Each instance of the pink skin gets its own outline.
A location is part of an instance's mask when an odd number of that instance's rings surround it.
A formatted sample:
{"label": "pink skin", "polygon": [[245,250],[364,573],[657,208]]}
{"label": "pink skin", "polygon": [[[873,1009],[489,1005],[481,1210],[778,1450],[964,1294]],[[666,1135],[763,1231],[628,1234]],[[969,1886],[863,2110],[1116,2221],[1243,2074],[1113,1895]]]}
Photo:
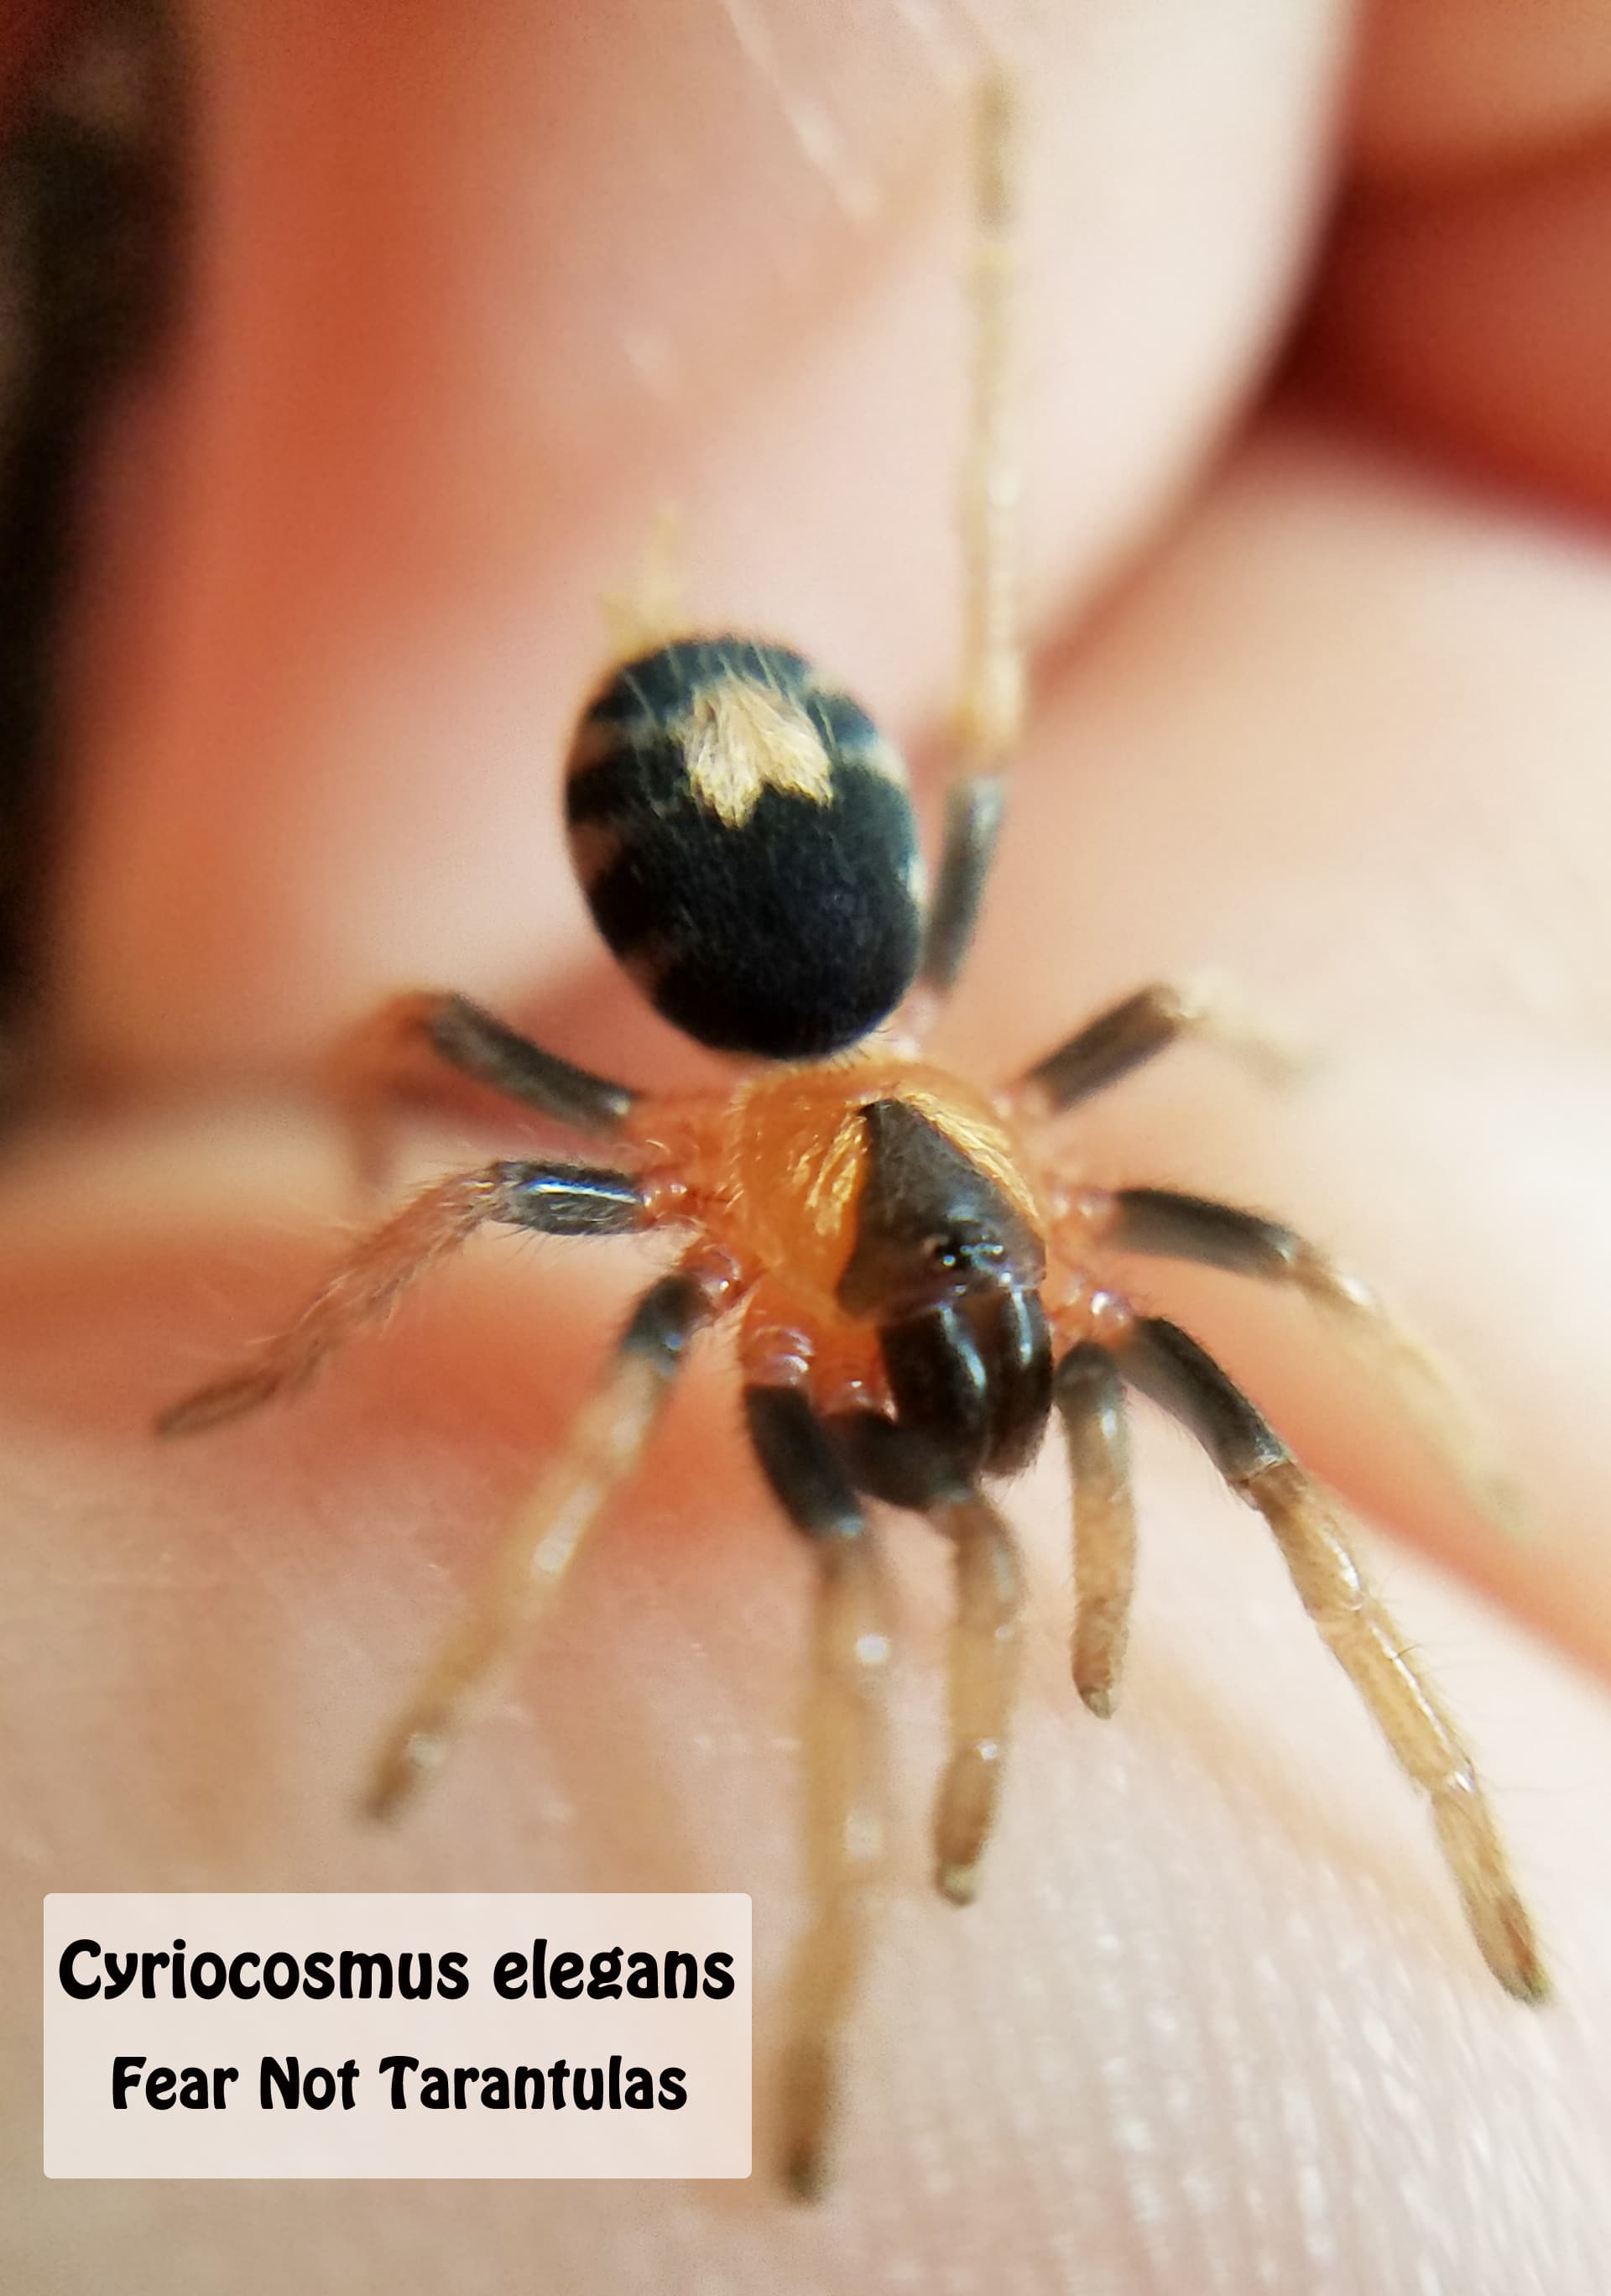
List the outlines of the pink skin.
{"label": "pink skin", "polygon": [[[1093,1179],[1217,1189],[1283,1211],[1380,1279],[1450,1346],[1534,1502],[1537,1535],[1508,1546],[1463,1511],[1391,1413],[1292,1306],[1148,1270],[1147,1292],[1219,1347],[1294,1441],[1438,1570],[1370,1539],[1378,1575],[1483,1759],[1561,1997],[1541,2015],[1508,2001],[1483,1972],[1427,1828],[1289,1595],[1253,1518],[1148,1418],[1140,1440],[1142,1597],[1117,1714],[1098,1724],[1067,1679],[1067,1534],[1059,1476],[1038,1473],[1012,1499],[1030,1556],[1026,1702],[997,1838],[972,1912],[927,1893],[926,1797],[937,1757],[939,1560],[916,1533],[892,1541],[903,1588],[900,1871],[858,2027],[834,2189],[810,2215],[749,2187],[45,2185],[31,2072],[14,2076],[7,2284],[192,2291],[1454,2288],[1595,2296],[1611,2242],[1611,1562],[1602,1533],[1610,1104],[1599,984],[1608,976],[1611,572],[1597,536],[1517,492],[1516,474],[1597,506],[1611,348],[1582,259],[1552,259],[1604,200],[1603,164],[1572,153],[1611,111],[1596,0],[1542,10],[1525,70],[1501,2],[1381,6],[1339,158],[1330,138],[1345,29],[1333,0],[1046,11],[1063,28],[1036,56],[1030,161],[1034,593],[1042,644],[1036,711],[1001,881],[945,1045],[994,1075],[1137,982],[1210,961],[1324,1049],[1313,1083],[1275,1102],[1184,1050],[1092,1113],[1074,1137]],[[628,578],[658,501],[685,504],[692,608],[807,644],[915,737],[938,719],[951,647],[950,459],[957,425],[955,98],[932,69],[916,9],[262,10],[220,0],[195,28],[208,68],[198,324],[110,456],[97,580],[86,621],[86,786],[64,918],[64,1062],[132,1106],[300,1061],[383,988],[434,980],[507,1000],[563,1050],[668,1081],[697,1065],[605,970],[551,824],[567,715],[597,665],[597,597]],[[295,1304],[344,1208],[333,1143],[311,1117],[108,1112],[25,1144],[0,1197],[9,1966],[29,1967],[45,1887],[731,1887],[754,1891],[763,1985],[757,2162],[766,2158],[780,1971],[803,1915],[793,1840],[803,1560],[744,1463],[721,1364],[675,1406],[658,1461],[581,1567],[552,1636],[395,1835],[359,1830],[349,1813],[379,1733],[620,1311],[634,1248],[478,1249],[285,1416],[165,1452],[146,1416]],[[1303,290],[1323,390],[1273,408],[1250,395]],[[1373,200],[1307,280],[1315,224],[1364,152]],[[36,2062],[26,1985],[5,1993],[4,2062]],[[842,147],[837,193],[802,147],[827,126]],[[1425,451],[1390,447],[1376,424],[1410,415]]]}

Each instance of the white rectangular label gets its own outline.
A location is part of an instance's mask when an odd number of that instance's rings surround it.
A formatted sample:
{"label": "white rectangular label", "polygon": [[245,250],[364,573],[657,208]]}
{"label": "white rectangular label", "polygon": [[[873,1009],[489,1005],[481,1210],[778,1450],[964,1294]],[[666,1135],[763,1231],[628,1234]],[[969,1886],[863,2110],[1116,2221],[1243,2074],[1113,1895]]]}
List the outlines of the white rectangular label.
{"label": "white rectangular label", "polygon": [[55,1894],[45,1898],[45,2173],[51,2177],[346,2178],[743,2177],[750,2172],[751,1902],[746,1895]]}

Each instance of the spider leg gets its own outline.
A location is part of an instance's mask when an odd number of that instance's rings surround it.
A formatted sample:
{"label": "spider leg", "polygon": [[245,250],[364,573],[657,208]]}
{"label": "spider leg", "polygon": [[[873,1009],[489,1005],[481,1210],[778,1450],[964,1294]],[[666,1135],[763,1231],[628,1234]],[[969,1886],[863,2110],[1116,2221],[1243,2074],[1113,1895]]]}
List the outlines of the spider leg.
{"label": "spider leg", "polygon": [[927,924],[920,983],[931,1004],[949,993],[969,947],[1004,808],[1007,771],[1019,740],[1024,712],[1024,646],[1020,629],[1018,524],[1023,486],[1012,423],[1016,247],[1016,104],[1005,73],[992,70],[979,86],[975,125],[975,245],[970,283],[972,339],[971,399],[960,494],[964,585],[962,664],[954,723],[961,769],[949,793],[942,855]]}
{"label": "spider leg", "polygon": [[607,593],[602,602],[613,658],[622,665],[668,644],[691,628],[684,594],[683,521],[680,504],[666,498],[658,504],[633,580],[626,589]]}
{"label": "spider leg", "polygon": [[1304,1065],[1299,1051],[1241,1012],[1215,986],[1153,983],[1105,1010],[1026,1072],[1011,1089],[1011,1098],[1019,1115],[1043,1119],[1059,1115],[1118,1082],[1186,1036],[1199,1037],[1234,1054],[1272,1083],[1288,1082]]}
{"label": "spider leg", "polygon": [[934,1509],[932,1520],[953,1541],[955,1600],[948,1665],[951,1752],[935,1808],[933,1829],[936,1885],[954,1904],[966,1905],[976,1896],[979,1862],[994,1819],[1018,1669],[1023,1584],[1017,1546],[1002,1516],[977,1491]]}
{"label": "spider leg", "polygon": [[921,1513],[953,1543],[955,1599],[948,1663],[951,1751],[935,1804],[933,1829],[936,1888],[955,1904],[969,1904],[976,1896],[980,1860],[995,1816],[1018,1677],[1023,1586],[1018,1547],[1002,1516],[930,1439],[872,1410],[858,1409],[835,1414],[829,1423],[836,1443],[858,1485],[886,1502]]}
{"label": "spider leg", "polygon": [[1127,1642],[1134,1578],[1136,1536],[1122,1377],[1112,1352],[1094,1341],[1084,1340],[1069,1349],[1058,1364],[1052,1396],[1063,1423],[1070,1465],[1073,1506],[1075,1610],[1072,1657],[1073,1677],[1079,1695],[1092,1712],[1105,1718],[1113,1712]]}
{"label": "spider leg", "polygon": [[1448,1463],[1476,1505],[1508,1529],[1518,1528],[1522,1513],[1518,1494],[1488,1456],[1478,1429],[1436,1356],[1397,1321],[1372,1290],[1295,1231],[1259,1215],[1210,1200],[1159,1189],[1134,1188],[1089,1200],[1089,1212],[1104,1242],[1120,1250],[1185,1260],[1288,1286],[1310,1300],[1354,1349],[1384,1371],[1427,1438]]}
{"label": "spider leg", "polygon": [[288,1328],[261,1344],[237,1370],[176,1403],[159,1417],[156,1431],[166,1437],[207,1430],[307,1385],[329,1355],[358,1328],[388,1313],[407,1288],[491,1221],[560,1236],[615,1234],[637,1230],[667,1215],[660,1193],[625,1171],[524,1162],[501,1162],[447,1178],[425,1190],[356,1244]]}
{"label": "spider leg", "polygon": [[802,2197],[814,2197],[823,2181],[825,2142],[835,2103],[837,2048],[864,1960],[871,1900],[882,1868],[887,1821],[882,1692],[889,1644],[877,1554],[862,1506],[825,1426],[800,1386],[749,1384],[744,1393],[750,1437],[771,1487],[791,1522],[811,1540],[818,1566],[813,1685],[807,1727],[808,1857],[816,1911],[796,1964],[794,2031],[784,2073],[785,2167],[789,2182]]}
{"label": "spider leg", "polygon": [[601,1137],[618,1134],[640,1096],[633,1088],[586,1070],[544,1049],[467,998],[446,992],[415,991],[391,997],[338,1044],[322,1065],[321,1080],[347,1128],[360,1181],[370,1191],[378,1188],[386,1177],[388,1119],[393,1105],[407,1097],[451,1105],[455,1080],[467,1080],[530,1108],[568,1128]]}
{"label": "spider leg", "polygon": [[1414,1655],[1370,1587],[1313,1481],[1302,1470],[1253,1404],[1190,1335],[1161,1318],[1138,1318],[1119,1355],[1126,1379],[1178,1418],[1206,1448],[1227,1482],[1263,1514],[1282,1553],[1301,1602],[1371,1713],[1401,1767],[1428,1797],[1444,1857],[1460,1894],[1469,1924],[1490,1970],[1509,1992],[1531,2003],[1546,1999],[1550,1988],[1532,1924],[1520,1898],[1472,1761]]}
{"label": "spider leg", "polygon": [[924,1024],[953,987],[972,943],[1005,812],[1006,774],[975,773],[954,783],[948,791],[941,856],[927,917],[919,985]]}
{"label": "spider leg", "polygon": [[740,1282],[732,1261],[698,1246],[680,1267],[647,1289],[625,1327],[601,1382],[576,1420],[565,1443],[511,1521],[471,1607],[427,1672],[381,1748],[366,1802],[371,1815],[388,1818],[445,1756],[469,1696],[486,1681],[518,1632],[529,1628],[557,1594],[579,1547],[610,1496],[639,1465],[692,1338],[731,1306]]}

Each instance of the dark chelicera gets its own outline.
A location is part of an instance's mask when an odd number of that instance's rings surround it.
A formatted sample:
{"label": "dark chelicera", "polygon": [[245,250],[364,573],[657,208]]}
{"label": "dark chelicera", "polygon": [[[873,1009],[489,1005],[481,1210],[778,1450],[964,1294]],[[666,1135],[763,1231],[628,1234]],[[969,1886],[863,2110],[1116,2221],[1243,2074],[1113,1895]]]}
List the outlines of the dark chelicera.
{"label": "dark chelicera", "polygon": [[[621,667],[583,718],[566,805],[580,876],[596,922],[615,955],[632,967],[659,1012],[687,1034],[717,1050],[778,1060],[824,1058],[855,1043],[894,1011],[914,980],[922,947],[919,850],[911,800],[873,724],[848,696],[822,688],[805,657],[785,649],[726,637],[676,643]],[[691,785],[685,730],[691,710],[716,687],[738,680],[795,703],[821,739],[832,771],[827,800],[765,785],[742,822],[728,822]]]}
{"label": "dark chelicera", "polygon": [[[840,1304],[852,1312],[877,1315],[881,1352],[898,1423],[969,1484],[982,1473],[1010,1473],[1028,1463],[1043,1435],[1051,1400],[1051,1340],[1037,1291],[1046,1266],[1043,1244],[1004,1193],[938,1128],[904,1102],[880,1099],[862,1111],[869,1144],[869,1168],[858,1205],[856,1242],[838,1289]],[[887,1457],[887,1439],[841,1429],[853,1472],[876,1495],[888,1497],[911,1471],[907,1460]]]}
{"label": "dark chelicera", "polygon": [[855,1244],[838,1285],[838,1302],[850,1315],[901,1313],[1004,1282],[1038,1285],[1045,1269],[1045,1246],[1005,1194],[954,1142],[909,1103],[881,1098],[861,1110],[868,1149],[867,1172],[857,1205]]}

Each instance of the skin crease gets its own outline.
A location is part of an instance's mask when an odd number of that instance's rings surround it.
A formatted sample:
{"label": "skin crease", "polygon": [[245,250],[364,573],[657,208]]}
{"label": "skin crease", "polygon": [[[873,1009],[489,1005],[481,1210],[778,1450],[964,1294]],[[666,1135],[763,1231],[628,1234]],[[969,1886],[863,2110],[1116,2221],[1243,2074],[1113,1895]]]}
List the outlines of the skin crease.
{"label": "skin crease", "polygon": [[[8,2285],[234,2291],[570,2288],[1595,2292],[1607,2238],[1611,1620],[1595,1438],[1611,1223],[1604,916],[1611,609],[1562,211],[1527,191],[1585,134],[1558,56],[1591,10],[1543,12],[1525,77],[1495,4],[1438,13],[1515,81],[1514,131],[1472,119],[1468,86],[1376,11],[1347,105],[1337,77],[1347,26],[1325,6],[1088,1],[1036,50],[1029,184],[1035,714],[1001,877],[945,1043],[961,1062],[1010,1070],[1100,1002],[1152,975],[1211,962],[1325,1049],[1304,1089],[1272,1102],[1205,1051],[1134,1080],[1070,1135],[1092,1176],[1222,1190],[1288,1213],[1378,1275],[1457,1357],[1536,1521],[1524,1548],[1472,1522],[1389,1409],[1283,1304],[1151,1271],[1148,1294],[1223,1350],[1297,1446],[1440,1569],[1368,1535],[1375,1570],[1480,1756],[1548,1945],[1560,1999],[1541,2015],[1505,2000],[1479,1967],[1412,1796],[1307,1628],[1260,1530],[1168,1432],[1141,1418],[1144,1585],[1118,1715],[1100,1725],[1067,1680],[1067,1511],[1055,1459],[1013,1493],[1031,1572],[1031,1654],[1004,1814],[978,1907],[962,1915],[923,1889],[922,1819],[939,1755],[937,1556],[895,1526],[904,1660],[892,1702],[899,1818],[883,1941],[854,2036],[837,2183],[804,2215],[766,2176],[780,1981],[802,1915],[790,1813],[806,1559],[775,1524],[736,1437],[725,1367],[696,1372],[653,1466],[583,1563],[540,1650],[460,1751],[451,1774],[395,1836],[349,1813],[367,1751],[530,1472],[558,1438],[634,1280],[633,1247],[479,1248],[302,1406],[192,1447],[159,1450],[148,1414],[292,1306],[327,1257],[323,1224],[349,1210],[326,1130],[277,1099],[229,1103],[380,989],[440,977],[527,1013],[560,1050],[670,1080],[695,1071],[594,954],[565,884],[550,774],[598,655],[596,598],[627,578],[656,504],[685,504],[693,604],[811,646],[904,735],[934,726],[945,701],[959,147],[946,70],[965,53],[950,19],[623,9],[488,12],[473,44],[422,4],[388,16],[223,4],[194,27],[205,66],[197,324],[110,455],[82,636],[86,779],[63,921],[64,1074],[104,1096],[96,1118],[42,1124],[0,1192],[1,1506],[10,1529],[1,1659],[8,1966],[29,1967],[45,1888],[740,1888],[754,1893],[758,1980],[756,2175],[748,2185],[46,2185],[37,2175],[37,2092],[13,2074]],[[1427,393],[1414,452],[1383,439],[1350,266],[1356,207],[1312,275],[1313,221],[1353,184],[1357,150],[1414,217]],[[1541,296],[1538,389],[1492,398],[1476,329],[1513,325],[1508,267],[1484,283],[1469,202],[1513,200],[1509,226]],[[1252,390],[1301,301],[1328,390],[1271,402]],[[37,2062],[26,1984],[6,1990],[0,2049]],[[1391,237],[1371,242],[1384,305],[1402,289]],[[842,144],[835,191],[800,139]]]}

